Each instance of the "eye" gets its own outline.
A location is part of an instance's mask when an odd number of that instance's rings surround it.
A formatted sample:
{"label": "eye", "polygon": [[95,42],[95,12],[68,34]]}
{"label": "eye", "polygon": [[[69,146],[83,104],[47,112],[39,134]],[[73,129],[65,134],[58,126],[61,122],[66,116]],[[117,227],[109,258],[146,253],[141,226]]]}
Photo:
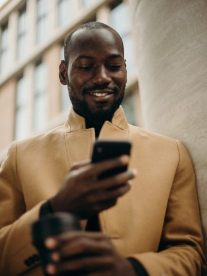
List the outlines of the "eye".
{"label": "eye", "polygon": [[86,66],[77,66],[78,69],[84,71],[86,71],[91,69],[94,67],[91,65],[86,65],[88,66],[84,65]]}
{"label": "eye", "polygon": [[114,71],[118,70],[123,66],[120,64],[109,64],[108,67],[110,70],[114,70]]}

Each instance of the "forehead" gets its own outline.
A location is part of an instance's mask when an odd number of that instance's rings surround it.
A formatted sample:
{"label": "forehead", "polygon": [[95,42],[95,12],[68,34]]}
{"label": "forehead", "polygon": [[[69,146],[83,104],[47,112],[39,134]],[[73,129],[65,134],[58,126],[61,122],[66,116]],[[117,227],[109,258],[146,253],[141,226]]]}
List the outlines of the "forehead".
{"label": "forehead", "polygon": [[107,29],[94,29],[90,30],[86,29],[83,29],[76,31],[72,36],[69,48],[69,58],[75,58],[80,55],[87,54],[110,55],[108,56],[116,54],[123,56],[124,55],[123,51],[123,47],[121,39],[113,30]]}

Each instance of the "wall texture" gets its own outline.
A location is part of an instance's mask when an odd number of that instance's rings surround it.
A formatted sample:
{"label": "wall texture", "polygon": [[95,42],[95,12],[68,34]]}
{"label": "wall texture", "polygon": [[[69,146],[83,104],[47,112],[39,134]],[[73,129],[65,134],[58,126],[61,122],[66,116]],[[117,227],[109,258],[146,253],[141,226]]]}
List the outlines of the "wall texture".
{"label": "wall texture", "polygon": [[136,52],[138,68],[138,75],[143,111],[143,115],[144,125],[146,129],[172,137],[181,140],[188,150],[191,156],[196,172],[198,191],[202,216],[202,222],[205,235],[207,242],[207,0],[175,0],[171,1],[161,0],[154,1],[148,0],[134,0],[134,32],[136,39]]}

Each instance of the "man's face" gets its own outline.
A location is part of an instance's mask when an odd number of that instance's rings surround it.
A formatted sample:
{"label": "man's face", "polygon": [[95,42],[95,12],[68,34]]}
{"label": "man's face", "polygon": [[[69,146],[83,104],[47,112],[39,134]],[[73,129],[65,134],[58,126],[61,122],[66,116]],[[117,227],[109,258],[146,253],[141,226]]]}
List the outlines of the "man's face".
{"label": "man's face", "polygon": [[122,44],[120,39],[117,34],[107,29],[97,29],[91,30],[83,29],[75,32],[72,37],[69,53],[68,76],[67,85],[68,83],[69,95],[74,109],[78,114],[95,123],[101,123],[106,120],[110,120],[114,113],[121,103],[123,99],[126,83],[126,68],[124,60]]}

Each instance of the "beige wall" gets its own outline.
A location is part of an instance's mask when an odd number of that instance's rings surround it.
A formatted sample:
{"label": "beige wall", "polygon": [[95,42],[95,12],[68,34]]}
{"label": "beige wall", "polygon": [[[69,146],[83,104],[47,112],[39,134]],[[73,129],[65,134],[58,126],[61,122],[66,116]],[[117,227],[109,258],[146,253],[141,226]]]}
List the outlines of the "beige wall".
{"label": "beige wall", "polygon": [[137,39],[136,53],[137,51],[138,74],[140,90],[142,102],[144,123],[145,128],[181,140],[190,152],[196,172],[199,198],[202,215],[202,221],[206,239],[207,237],[207,106],[207,0],[177,0],[171,1],[159,0],[155,1],[145,0],[135,0],[134,3],[136,7],[135,16],[135,32]]}
{"label": "beige wall", "polygon": [[61,49],[61,45],[57,43],[49,48],[45,54],[43,60],[46,64],[48,73],[49,80],[48,78],[47,83],[48,85],[47,90],[49,102],[49,120],[53,119],[56,115],[57,116],[60,111],[60,91],[59,74],[60,54]]}
{"label": "beige wall", "polygon": [[14,98],[15,96],[16,84],[14,80],[11,80],[7,82],[1,87],[0,98],[0,131],[1,129],[0,137],[1,135],[0,144],[0,154],[1,156],[1,152],[8,144],[8,140],[10,144],[11,143],[13,139],[14,131],[14,126],[15,106]]}

